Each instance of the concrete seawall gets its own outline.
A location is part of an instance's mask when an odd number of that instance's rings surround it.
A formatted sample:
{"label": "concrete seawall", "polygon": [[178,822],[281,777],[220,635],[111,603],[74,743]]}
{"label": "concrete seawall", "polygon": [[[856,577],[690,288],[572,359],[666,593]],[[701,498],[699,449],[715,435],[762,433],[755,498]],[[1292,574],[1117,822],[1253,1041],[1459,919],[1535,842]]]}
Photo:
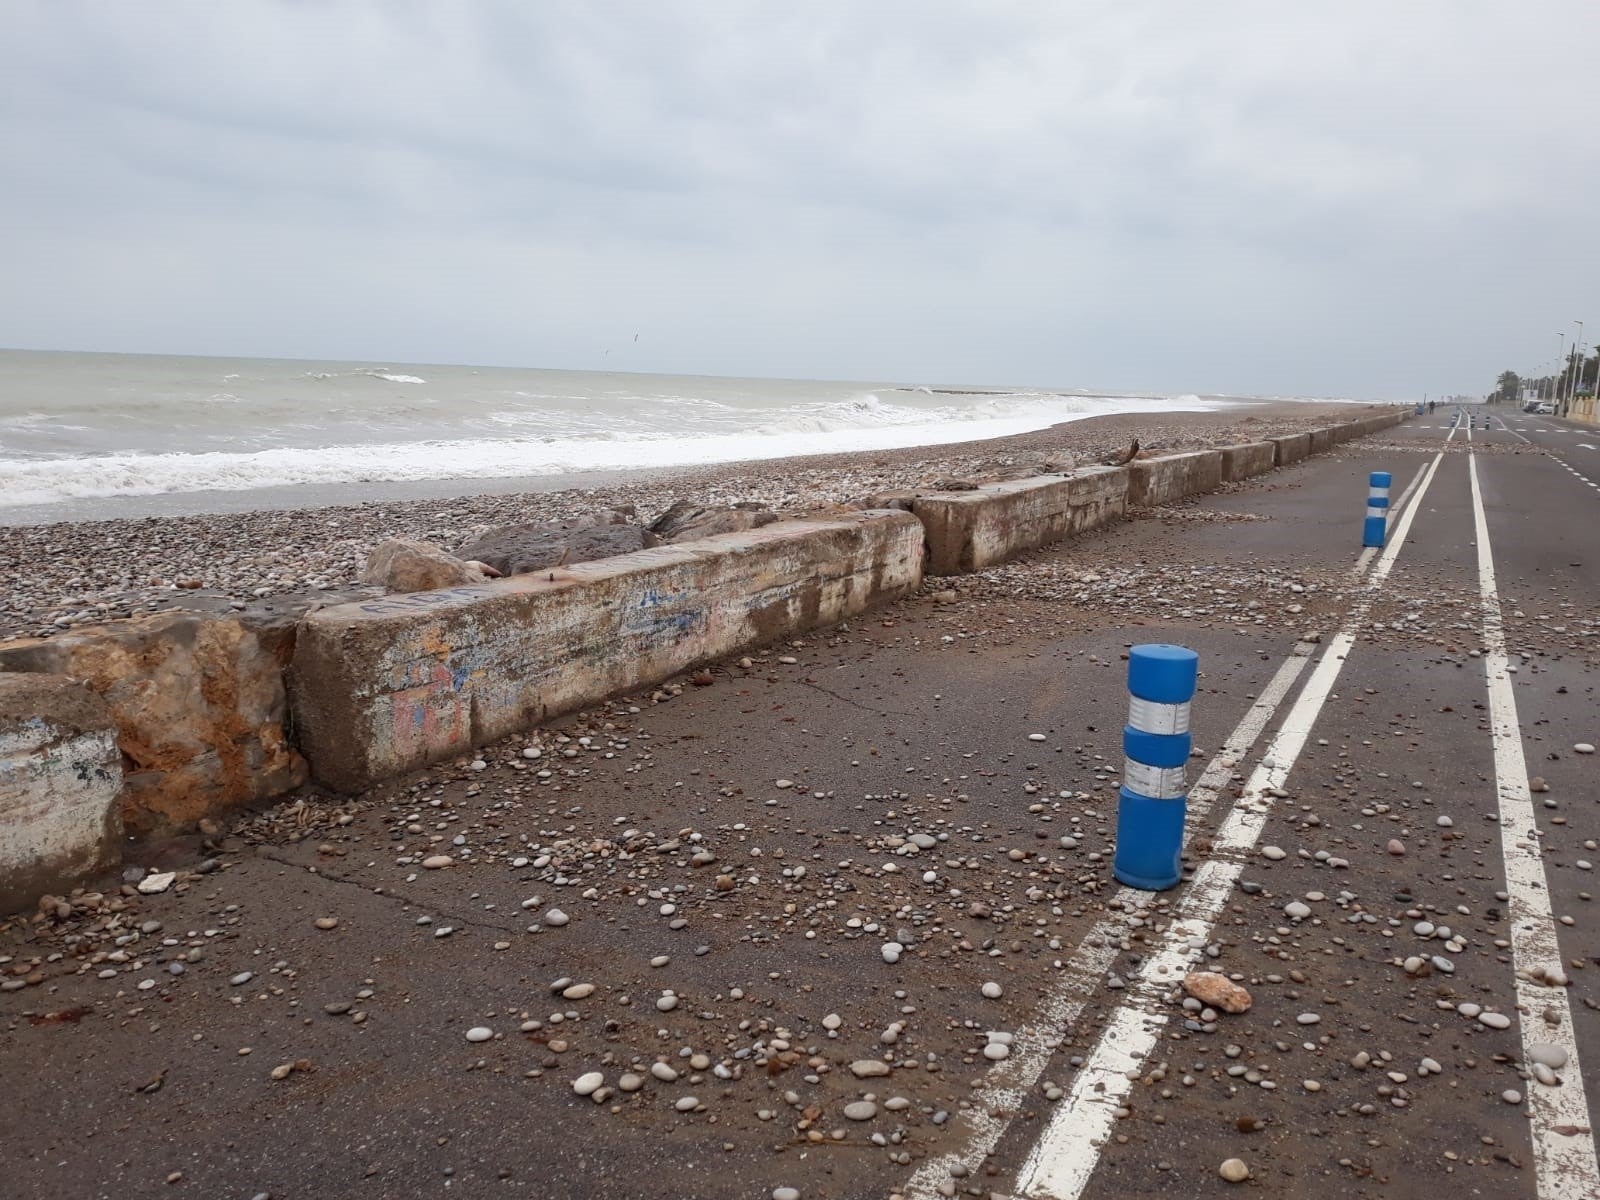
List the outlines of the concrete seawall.
{"label": "concrete seawall", "polygon": [[296,636],[293,618],[256,618],[173,612],[77,630],[46,640],[27,639],[0,645],[0,672],[34,672],[68,676],[87,684],[104,702],[117,729],[123,767],[122,819],[131,834],[148,834],[192,826],[201,817],[281,795],[306,781],[305,765],[285,733],[286,700],[283,677]]}
{"label": "concrete seawall", "polygon": [[1276,449],[1272,442],[1262,441],[1221,448],[1222,462],[1222,478],[1224,482],[1238,482],[1266,472],[1274,468],[1276,460]]}
{"label": "concrete seawall", "polygon": [[[0,644],[0,684],[61,676],[104,707],[100,733],[77,730],[64,742],[0,708],[0,803],[0,834],[31,856],[25,885],[2,898],[11,903],[118,859],[121,829],[138,837],[190,828],[203,818],[290,792],[311,776],[335,789],[353,790],[527,729],[553,716],[643,687],[728,654],[839,621],[914,591],[923,576],[971,573],[1121,519],[1130,508],[1165,504],[1300,461],[1312,452],[1400,424],[1395,411],[1288,437],[983,485],[971,491],[913,494],[900,499],[911,511],[876,511],[774,524],[751,532],[727,535],[469,587],[386,597],[309,612],[170,613]],[[72,743],[71,761],[88,761],[106,744],[117,748],[104,765],[115,781],[61,774],[56,746]],[[108,786],[114,819],[90,820]]]}
{"label": "concrete seawall", "polygon": [[971,573],[1109,522],[1125,514],[1128,494],[1128,473],[1115,467],[1090,467],[1065,476],[1043,476],[982,485],[976,491],[917,496],[911,510],[925,527],[928,546],[927,574],[941,576]]}
{"label": "concrete seawall", "polygon": [[1128,503],[1130,507],[1149,507],[1173,502],[1188,496],[1216,490],[1223,481],[1223,455],[1221,450],[1204,450],[1134,461],[1128,464]]}
{"label": "concrete seawall", "polygon": [[122,829],[119,796],[122,781],[115,730],[106,707],[89,687],[60,675],[0,674],[0,914],[31,905],[45,892],[61,892],[117,862]]}
{"label": "concrete seawall", "polygon": [[302,623],[291,675],[297,732],[317,780],[350,791],[530,727],[549,717],[628,691],[753,645],[830,624],[915,590],[922,578],[923,529],[908,512],[872,512],[829,520],[794,521],[579,565],[475,586],[322,609]]}

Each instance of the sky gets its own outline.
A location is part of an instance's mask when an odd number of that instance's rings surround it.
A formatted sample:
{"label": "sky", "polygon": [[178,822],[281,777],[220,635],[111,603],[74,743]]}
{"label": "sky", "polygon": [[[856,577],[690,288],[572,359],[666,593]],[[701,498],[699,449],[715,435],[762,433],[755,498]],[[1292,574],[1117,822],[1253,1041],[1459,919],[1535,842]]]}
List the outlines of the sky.
{"label": "sky", "polygon": [[1503,368],[1536,374],[1587,321],[1586,343],[1600,330],[1600,6],[1589,1],[1028,2],[488,0],[149,0],[143,3],[0,0],[0,344],[24,348],[466,363],[689,373],[1396,399],[1489,390]]}

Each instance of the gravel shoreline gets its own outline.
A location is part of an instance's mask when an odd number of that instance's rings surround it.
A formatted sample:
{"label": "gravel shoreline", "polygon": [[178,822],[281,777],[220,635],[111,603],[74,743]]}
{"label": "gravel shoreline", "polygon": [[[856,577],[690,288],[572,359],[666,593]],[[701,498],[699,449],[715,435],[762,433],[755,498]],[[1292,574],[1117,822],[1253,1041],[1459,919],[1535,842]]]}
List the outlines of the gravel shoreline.
{"label": "gravel shoreline", "polygon": [[648,521],[681,496],[707,503],[755,501],[792,516],[839,504],[873,492],[914,487],[943,476],[978,478],[1013,469],[1093,462],[1126,448],[1132,437],[1156,452],[1200,448],[1291,433],[1374,411],[1370,404],[1243,403],[1206,413],[1126,414],[1085,419],[1010,437],[965,443],[670,469],[608,485],[555,491],[370,502],[329,507],[0,527],[0,564],[11,583],[0,595],[0,637],[49,636],[70,628],[167,609],[229,610],[269,598],[338,600],[352,589],[371,549],[387,537],[415,538],[453,548],[497,525],[567,518],[600,507],[631,505]]}

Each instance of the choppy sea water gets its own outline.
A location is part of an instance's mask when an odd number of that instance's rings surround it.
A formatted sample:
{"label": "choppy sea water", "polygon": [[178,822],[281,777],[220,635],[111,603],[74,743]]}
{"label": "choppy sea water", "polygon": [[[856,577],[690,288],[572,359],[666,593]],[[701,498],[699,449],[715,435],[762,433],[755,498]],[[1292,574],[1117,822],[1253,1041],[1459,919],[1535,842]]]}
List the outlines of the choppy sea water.
{"label": "choppy sea water", "polygon": [[438,365],[0,351],[0,520],[8,509],[51,510],[70,520],[80,507],[104,511],[107,498],[168,496],[165,511],[182,511],[182,494],[391,482],[571,475],[963,441],[1008,435],[1101,414],[1203,410],[1226,401],[1192,395],[1096,394],[1001,388],[942,388],[936,385],[702,377]]}

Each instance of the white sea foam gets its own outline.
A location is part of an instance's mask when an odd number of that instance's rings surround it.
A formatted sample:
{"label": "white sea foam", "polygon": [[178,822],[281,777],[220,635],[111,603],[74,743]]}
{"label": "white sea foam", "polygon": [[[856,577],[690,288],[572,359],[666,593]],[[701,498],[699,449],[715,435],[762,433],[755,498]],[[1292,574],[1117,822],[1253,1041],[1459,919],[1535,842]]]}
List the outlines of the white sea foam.
{"label": "white sea foam", "polygon": [[372,377],[395,383],[416,384],[423,384],[427,381],[416,376],[378,371],[368,372]]}
{"label": "white sea foam", "polygon": [[497,478],[674,466],[947,443],[1009,435],[1089,416],[1132,411],[1191,411],[1211,406],[1195,399],[1068,398],[1052,395],[954,397],[962,403],[929,412],[867,396],[805,409],[791,407],[759,427],[693,435],[598,429],[585,436],[479,438],[271,449],[252,452],[120,454],[24,461],[0,461],[0,506],[35,505],[76,498],[324,484],[459,478]]}

